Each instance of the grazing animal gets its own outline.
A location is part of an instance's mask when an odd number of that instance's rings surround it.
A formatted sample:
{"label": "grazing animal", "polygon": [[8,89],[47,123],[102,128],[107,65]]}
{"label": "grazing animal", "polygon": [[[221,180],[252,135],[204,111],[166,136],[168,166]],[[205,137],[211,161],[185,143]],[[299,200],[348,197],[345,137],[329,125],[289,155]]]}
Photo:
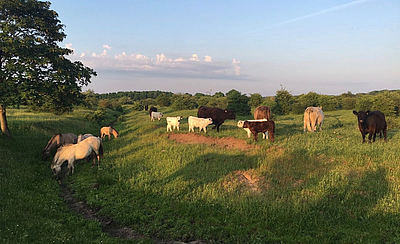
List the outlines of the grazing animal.
{"label": "grazing animal", "polygon": [[324,115],[322,109],[322,107],[309,107],[305,109],[304,116],[304,132],[306,132],[306,129],[311,132],[315,132],[317,128],[315,127],[319,126],[320,131],[322,131],[322,124],[324,119]]}
{"label": "grazing animal", "polygon": [[206,127],[214,122],[212,120],[211,118],[200,118],[192,116],[189,116],[188,119],[189,128],[189,132],[192,131],[194,132],[194,128],[197,127],[199,127],[199,131],[200,133],[203,129],[206,134]]}
{"label": "grazing animal", "polygon": [[145,111],[148,111],[148,105],[145,105],[144,107]]}
{"label": "grazing animal", "polygon": [[197,117],[202,118],[211,118],[215,126],[211,129],[217,129],[217,132],[219,132],[219,127],[223,124],[226,119],[236,119],[236,117],[233,111],[227,110],[225,109],[206,107],[204,106],[200,106],[198,110]]}
{"label": "grazing animal", "polygon": [[382,138],[382,133],[383,133],[385,143],[387,140],[387,123],[385,119],[385,115],[382,112],[378,111],[371,111],[367,110],[369,111],[353,111],[353,115],[354,114],[357,116],[359,129],[362,135],[363,141],[361,142],[365,143],[365,138],[366,134],[369,134],[368,139],[370,144],[371,143],[371,139],[373,136],[373,142],[375,142],[376,134],[378,133],[380,134],[380,138]]}
{"label": "grazing animal", "polygon": [[[247,132],[247,137],[250,138],[251,134],[251,132],[249,128],[243,128],[244,123],[245,121],[241,120],[239,120],[237,124],[237,127],[242,128]],[[259,120],[247,120],[247,121],[252,122],[258,122],[267,121],[267,119],[261,119]],[[269,138],[268,135],[268,131],[265,133],[263,133],[263,139],[267,139]]]}
{"label": "grazing animal", "polygon": [[158,119],[159,122],[163,116],[163,113],[159,112],[152,112],[151,115],[151,121],[155,121],[153,120]]}
{"label": "grazing animal", "polygon": [[148,109],[149,113],[151,119],[151,116],[152,112],[157,112],[157,108],[155,107],[151,107]]}
{"label": "grazing animal", "polygon": [[73,144],[77,143],[77,141],[78,137],[75,134],[71,133],[61,134],[63,133],[60,133],[53,135],[49,141],[48,142],[45,148],[41,151],[43,161],[47,159],[49,157],[50,153],[53,148],[57,149],[61,146],[68,144]]}
{"label": "grazing animal", "polygon": [[270,121],[244,121],[243,126],[243,128],[248,128],[253,135],[255,141],[257,141],[257,137],[260,132],[264,133],[268,132],[269,136],[269,140],[272,142],[274,142],[275,123],[274,122],[273,120],[268,120]]}
{"label": "grazing animal", "polygon": [[167,125],[167,133],[170,129],[171,132],[173,127],[174,130],[176,127],[179,132],[179,130],[180,122],[183,117],[181,116],[178,116],[174,117],[166,117]]}
{"label": "grazing animal", "polygon": [[254,118],[255,120],[262,119],[270,120],[271,111],[270,107],[266,106],[258,106],[254,111]]}
{"label": "grazing animal", "polygon": [[80,134],[79,136],[78,134],[78,138],[77,142],[80,142],[89,137],[95,137],[91,134],[83,134],[85,135]]}
{"label": "grazing animal", "polygon": [[112,126],[108,126],[106,127],[102,127],[100,131],[101,140],[102,139],[104,139],[107,135],[109,139],[110,141],[111,139],[111,135],[115,136],[114,137],[114,138],[118,138],[119,134]]}
{"label": "grazing animal", "polygon": [[[85,158],[89,156],[93,152],[96,154],[98,162],[103,155],[103,149],[102,140],[97,137],[90,137],[76,144],[69,144],[59,148],[54,156],[53,163],[50,165],[54,175],[58,175],[61,170],[62,164],[66,161],[68,161],[68,169],[67,174],[71,173],[72,175],[74,172],[74,163],[76,160],[80,160]],[[96,161],[96,156],[93,159],[93,166]]]}

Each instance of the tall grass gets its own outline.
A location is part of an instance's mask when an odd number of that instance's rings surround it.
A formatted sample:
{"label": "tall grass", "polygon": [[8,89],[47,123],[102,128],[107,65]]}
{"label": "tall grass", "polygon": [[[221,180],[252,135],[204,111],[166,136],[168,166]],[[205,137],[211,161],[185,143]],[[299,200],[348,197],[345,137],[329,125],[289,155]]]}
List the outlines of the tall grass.
{"label": "tall grass", "polygon": [[[75,167],[75,174],[65,179],[78,198],[88,202],[92,207],[101,208],[100,213],[115,218],[119,223],[129,226],[149,238],[186,241],[201,240],[205,242],[240,243],[391,243],[400,241],[400,173],[399,165],[400,159],[398,128],[389,128],[387,144],[380,140],[371,144],[362,144],[361,135],[357,128],[355,116],[349,111],[327,112],[322,131],[303,133],[301,115],[275,116],[276,135],[274,144],[260,138],[258,142],[248,139],[245,131],[236,127],[236,121],[228,120],[223,124],[219,133],[210,129],[203,135],[214,138],[231,137],[242,139],[243,143],[254,145],[253,149],[246,150],[222,148],[217,145],[195,144],[181,144],[169,139],[165,120],[151,122],[148,113],[141,111],[132,111],[125,107],[128,112],[116,127],[120,134],[118,139],[104,142],[105,154],[100,166],[92,168],[90,163],[78,162]],[[31,120],[18,123],[17,110],[10,120],[13,131],[18,131],[7,160],[9,165],[18,165],[24,172],[19,172],[14,166],[8,171],[7,167],[0,166],[2,177],[9,190],[1,190],[15,200],[1,200],[5,205],[1,226],[8,223],[11,229],[0,228],[4,240],[26,240],[17,238],[10,233],[28,233],[29,241],[34,240],[31,234],[35,231],[44,234],[38,239],[46,241],[71,237],[88,242],[115,241],[102,234],[97,224],[70,213],[63,202],[55,196],[60,192],[48,166],[49,162],[40,162],[39,156],[34,157],[56,127],[78,133],[76,128],[97,131],[96,125],[81,121],[72,115],[56,120],[45,114],[20,113]],[[41,194],[46,197],[37,197],[40,203],[31,215],[37,216],[50,212],[44,221],[32,222],[23,218],[24,227],[19,229],[12,213],[14,202],[22,199],[21,210],[14,214],[23,215],[31,205],[22,195],[34,197]],[[17,155],[19,140],[25,139],[30,140],[37,140],[28,150],[31,155],[23,157],[30,162],[27,169]],[[165,116],[183,116],[196,115],[196,110],[174,111],[167,109],[161,109]],[[4,148],[8,143],[4,138],[0,138],[0,152],[8,153]],[[188,133],[187,120],[183,119],[181,131],[172,133]],[[243,178],[243,174],[251,177],[252,182]],[[74,220],[78,222],[79,230],[73,225]],[[1,156],[0,165],[7,164]],[[11,175],[28,180],[16,180]],[[30,186],[32,182],[37,182],[36,187]],[[46,231],[39,231],[43,225]]]}

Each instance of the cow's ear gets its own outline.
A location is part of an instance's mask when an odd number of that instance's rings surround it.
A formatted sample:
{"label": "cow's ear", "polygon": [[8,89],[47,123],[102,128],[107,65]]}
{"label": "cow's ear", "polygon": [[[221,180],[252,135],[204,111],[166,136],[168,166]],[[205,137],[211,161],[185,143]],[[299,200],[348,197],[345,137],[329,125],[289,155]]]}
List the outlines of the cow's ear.
{"label": "cow's ear", "polygon": [[357,111],[353,110],[353,114],[358,115]]}
{"label": "cow's ear", "polygon": [[370,110],[367,110],[366,112],[367,116],[370,112]]}

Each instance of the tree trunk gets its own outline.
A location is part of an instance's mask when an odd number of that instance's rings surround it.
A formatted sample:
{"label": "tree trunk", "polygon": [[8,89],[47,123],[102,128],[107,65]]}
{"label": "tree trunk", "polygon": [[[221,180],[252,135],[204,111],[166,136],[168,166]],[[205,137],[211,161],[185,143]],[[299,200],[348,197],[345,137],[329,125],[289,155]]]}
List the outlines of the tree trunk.
{"label": "tree trunk", "polygon": [[10,137],[12,136],[10,131],[8,125],[6,117],[6,107],[0,104],[0,119],[1,129],[4,134]]}

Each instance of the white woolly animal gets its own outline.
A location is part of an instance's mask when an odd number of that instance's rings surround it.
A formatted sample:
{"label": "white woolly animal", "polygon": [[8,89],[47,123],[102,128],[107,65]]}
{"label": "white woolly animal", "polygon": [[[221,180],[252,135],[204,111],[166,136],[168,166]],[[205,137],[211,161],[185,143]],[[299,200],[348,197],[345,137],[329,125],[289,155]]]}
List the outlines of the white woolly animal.
{"label": "white woolly animal", "polygon": [[170,130],[171,131],[176,128],[177,128],[178,132],[180,128],[180,121],[182,118],[182,116],[177,116],[175,117],[166,117],[167,125],[167,133]]}
{"label": "white woolly animal", "polygon": [[192,116],[189,116],[188,119],[189,128],[189,132],[192,131],[194,132],[194,128],[197,127],[199,127],[199,131],[200,133],[203,129],[206,134],[206,129],[207,125],[209,125],[213,123],[212,119],[210,118],[200,118]]}

